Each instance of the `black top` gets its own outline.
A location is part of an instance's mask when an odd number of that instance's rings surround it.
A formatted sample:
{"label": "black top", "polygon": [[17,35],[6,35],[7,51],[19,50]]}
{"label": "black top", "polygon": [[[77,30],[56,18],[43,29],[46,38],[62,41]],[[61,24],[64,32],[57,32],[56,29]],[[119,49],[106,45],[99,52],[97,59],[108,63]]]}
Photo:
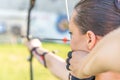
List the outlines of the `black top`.
{"label": "black top", "polygon": [[95,80],[95,76],[89,77],[91,78],[79,79],[75,77],[73,76],[72,75],[71,80]]}

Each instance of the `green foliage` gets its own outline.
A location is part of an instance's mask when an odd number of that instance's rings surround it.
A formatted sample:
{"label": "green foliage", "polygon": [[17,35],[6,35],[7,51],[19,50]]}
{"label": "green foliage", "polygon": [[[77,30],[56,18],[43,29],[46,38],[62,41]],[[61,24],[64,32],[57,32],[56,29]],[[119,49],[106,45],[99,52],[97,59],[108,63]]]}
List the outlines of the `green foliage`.
{"label": "green foliage", "polygon": [[[1,63],[0,70],[0,80],[30,80],[29,73],[30,75],[29,70],[29,62],[27,60],[28,55],[29,57],[29,52],[26,47],[26,46],[19,44],[20,45],[6,44],[1,44],[0,47],[0,65]],[[60,80],[58,79],[51,74],[48,69],[44,68],[34,57],[33,60],[33,68],[34,80]],[[65,59],[68,51],[70,50],[69,45],[64,44],[48,43],[43,43],[44,48],[46,48],[50,50],[50,51],[54,50],[58,53],[55,54],[58,55]]]}

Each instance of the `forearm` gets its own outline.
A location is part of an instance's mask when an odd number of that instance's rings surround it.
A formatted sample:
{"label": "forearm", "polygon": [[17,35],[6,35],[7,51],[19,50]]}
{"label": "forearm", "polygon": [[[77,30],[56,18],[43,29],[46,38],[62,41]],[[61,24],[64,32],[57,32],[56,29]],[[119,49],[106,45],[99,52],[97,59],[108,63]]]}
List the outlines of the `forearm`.
{"label": "forearm", "polygon": [[55,55],[51,53],[49,55],[48,53],[45,57],[47,65],[47,66],[52,73],[58,77],[63,80],[68,80],[68,77],[69,73],[66,68],[66,65],[65,60],[64,60],[58,56]]}
{"label": "forearm", "polygon": [[[47,52],[48,53],[44,56],[46,63],[47,68],[57,77],[58,77],[63,80],[68,80],[68,77],[69,73],[66,69],[66,65],[65,60],[56,55],[52,53],[47,51],[48,50],[38,48],[37,51],[39,53]],[[40,59],[38,55],[34,54],[34,55],[40,62]]]}

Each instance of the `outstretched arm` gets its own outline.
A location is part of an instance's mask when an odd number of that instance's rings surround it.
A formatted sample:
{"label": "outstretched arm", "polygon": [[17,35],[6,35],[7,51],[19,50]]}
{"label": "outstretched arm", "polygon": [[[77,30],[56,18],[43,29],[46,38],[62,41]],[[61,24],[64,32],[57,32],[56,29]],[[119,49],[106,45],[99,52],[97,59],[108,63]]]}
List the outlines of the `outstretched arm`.
{"label": "outstretched arm", "polygon": [[38,59],[39,62],[44,65],[43,61],[44,63],[43,59],[41,59],[40,55],[43,55],[44,52],[48,54],[45,54],[44,58],[45,60],[47,69],[49,69],[53,74],[54,75],[62,80],[68,80],[68,77],[69,73],[66,69],[66,65],[65,60],[60,57],[56,55],[51,52],[50,52],[42,47],[41,43],[38,39],[34,39],[30,41],[27,46],[28,46],[29,50],[31,50],[36,47],[36,49],[32,51],[33,55],[37,58],[35,59]]}

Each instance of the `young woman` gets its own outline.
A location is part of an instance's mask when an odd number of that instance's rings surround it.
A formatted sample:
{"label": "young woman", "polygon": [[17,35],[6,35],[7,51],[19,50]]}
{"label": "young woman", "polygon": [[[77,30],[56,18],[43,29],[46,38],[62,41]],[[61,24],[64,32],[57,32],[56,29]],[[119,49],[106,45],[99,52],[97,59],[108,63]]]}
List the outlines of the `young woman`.
{"label": "young woman", "polygon": [[[119,63],[120,59],[120,28],[118,28],[107,35],[100,41],[99,42],[90,53],[85,59],[84,57],[84,61],[80,64],[82,66],[78,68],[76,74],[77,72],[80,78],[93,75],[98,74],[109,71],[117,72],[120,73],[120,61]],[[75,66],[75,63],[79,63],[79,61],[75,59],[79,58],[78,57],[79,53],[77,55],[75,52],[71,54],[72,56],[70,65],[71,64],[73,66]],[[75,68],[73,67],[71,69],[73,72]]]}
{"label": "young woman", "polygon": [[[96,74],[91,78],[91,75],[84,75],[84,77],[79,75],[81,71],[79,70],[81,67],[81,65],[84,61],[91,51],[102,38],[105,35],[111,31],[118,28],[120,25],[120,9],[119,11],[117,4],[116,6],[116,1],[118,2],[118,0],[81,0],[75,7],[69,23],[69,27],[71,36],[71,45],[72,55],[69,55],[69,57],[67,60],[67,68],[71,70],[71,73],[75,76],[79,78],[88,78],[86,79],[77,79],[80,80],[120,80],[120,74],[116,72],[113,72],[109,71],[104,73]],[[44,65],[46,65],[49,70],[56,76],[63,80],[68,80],[69,71],[66,70],[66,64],[64,60],[57,56],[46,50],[41,46],[39,45],[41,44],[40,41],[36,40],[31,40],[28,44],[28,48],[32,51],[34,56]],[[77,54],[77,58],[75,60],[73,54]],[[42,57],[42,58],[39,57],[43,56]]]}
{"label": "young woman", "polygon": [[[119,7],[120,3],[118,0],[83,0],[83,1],[78,3],[75,7],[75,11],[74,9],[73,14],[70,21],[69,27],[71,35],[71,46],[72,52],[73,54],[70,53],[67,60],[68,65],[67,66],[68,69],[71,70],[72,74],[80,78],[89,77],[89,75],[83,76],[82,72],[81,74],[83,68],[86,67],[90,69],[90,68],[94,69],[91,67],[97,64],[98,65],[101,63],[97,63],[97,62],[89,68],[89,66],[87,66],[87,64],[84,66],[82,64],[84,60],[87,56],[87,54],[85,55],[83,55],[79,52],[81,51],[85,51],[86,53],[90,53],[91,51],[96,45],[102,38],[104,36],[111,31],[119,27],[120,25],[120,11]],[[95,76],[95,80],[120,80],[120,74],[116,72],[114,72],[108,71],[108,72],[100,74],[94,74]],[[93,52],[97,54],[97,49],[95,49],[91,52]],[[79,56],[77,55],[81,55],[81,57]],[[103,57],[105,55],[104,53]],[[103,58],[102,61],[104,61]],[[89,60],[91,60],[90,58]],[[86,63],[88,62],[84,62]],[[109,42],[110,44],[110,41]]]}

